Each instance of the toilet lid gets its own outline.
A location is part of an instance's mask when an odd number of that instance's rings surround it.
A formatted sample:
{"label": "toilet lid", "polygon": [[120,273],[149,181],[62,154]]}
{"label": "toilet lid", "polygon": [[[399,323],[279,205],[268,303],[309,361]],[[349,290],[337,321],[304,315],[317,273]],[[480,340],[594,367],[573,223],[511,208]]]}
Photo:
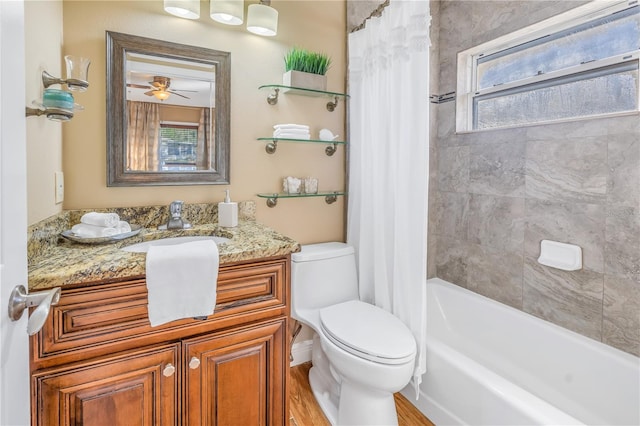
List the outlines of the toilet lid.
{"label": "toilet lid", "polygon": [[416,343],[411,331],[396,317],[384,310],[373,305],[359,301],[353,300],[324,308],[320,310],[320,320],[322,329],[327,337],[334,343],[343,349],[353,354],[372,361],[388,364],[400,364],[411,361],[414,357],[416,352]]}

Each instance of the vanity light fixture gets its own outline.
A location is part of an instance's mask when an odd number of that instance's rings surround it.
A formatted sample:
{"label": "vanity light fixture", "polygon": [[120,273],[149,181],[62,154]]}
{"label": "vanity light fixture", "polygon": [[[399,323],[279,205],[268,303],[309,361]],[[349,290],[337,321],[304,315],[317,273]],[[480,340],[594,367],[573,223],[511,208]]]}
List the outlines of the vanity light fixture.
{"label": "vanity light fixture", "polygon": [[247,30],[255,34],[266,36],[274,36],[277,34],[278,18],[278,11],[270,6],[270,0],[260,0],[260,4],[253,4],[248,6]]}
{"label": "vanity light fixture", "polygon": [[182,18],[191,19],[198,19],[200,15],[200,0],[164,0],[164,10],[169,13]]}
{"label": "vanity light fixture", "polygon": [[210,0],[210,16],[213,20],[226,25],[241,25],[244,20],[244,0]]}

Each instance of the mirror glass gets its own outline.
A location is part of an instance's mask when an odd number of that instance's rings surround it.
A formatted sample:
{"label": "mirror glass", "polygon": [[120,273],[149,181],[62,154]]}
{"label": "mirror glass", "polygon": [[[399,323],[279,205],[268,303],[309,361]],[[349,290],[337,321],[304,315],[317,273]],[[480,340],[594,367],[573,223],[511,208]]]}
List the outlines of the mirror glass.
{"label": "mirror glass", "polygon": [[111,32],[107,32],[107,139],[108,186],[211,184],[229,184],[229,94],[230,54],[226,52]]}

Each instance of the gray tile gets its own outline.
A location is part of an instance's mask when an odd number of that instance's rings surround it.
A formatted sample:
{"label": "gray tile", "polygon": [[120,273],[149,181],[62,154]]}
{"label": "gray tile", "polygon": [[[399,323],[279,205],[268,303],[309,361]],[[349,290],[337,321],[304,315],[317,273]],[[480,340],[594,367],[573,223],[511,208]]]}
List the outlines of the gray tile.
{"label": "gray tile", "polygon": [[633,280],[605,275],[604,280],[603,332],[603,342],[634,355],[640,357],[640,282]]}
{"label": "gray tile", "polygon": [[609,171],[607,187],[607,200],[608,204],[631,206],[631,207],[640,208],[640,139],[638,134],[626,133],[627,134],[610,135],[608,142],[608,163]]}
{"label": "gray tile", "polygon": [[597,204],[588,204],[556,203],[544,200],[526,199],[525,252],[528,256],[537,258],[540,253],[540,242],[544,239],[581,246],[583,254],[583,267],[596,272],[604,273],[604,256],[605,238],[604,231],[606,212],[605,207]]}
{"label": "gray tile", "polygon": [[438,191],[467,192],[469,183],[469,154],[470,148],[467,146],[458,147],[440,148],[438,151]]}
{"label": "gray tile", "polygon": [[461,146],[469,145],[469,139],[466,132],[462,134],[456,133],[451,133],[438,139],[438,146],[441,147]]}
{"label": "gray tile", "polygon": [[437,211],[436,209],[437,218],[434,232],[439,235],[448,236],[460,239],[465,239],[467,234],[468,224],[468,211],[469,195],[467,194],[446,192],[437,192]]}
{"label": "gray tile", "polygon": [[477,145],[471,146],[469,165],[469,191],[473,193],[519,197],[524,197],[525,181],[525,153],[526,145],[524,141],[514,141],[506,143]]}
{"label": "gray tile", "polygon": [[603,275],[592,271],[584,270],[568,272],[540,265],[534,259],[527,257],[524,264],[524,277],[523,310],[531,314],[581,334],[600,341],[602,334],[602,309]]}
{"label": "gray tile", "polygon": [[623,133],[631,133],[636,135],[636,137],[640,137],[640,113],[637,113],[629,115],[608,118],[603,120],[606,125],[608,135],[618,134]]}
{"label": "gray tile", "polygon": [[534,140],[551,141],[558,140],[563,141],[567,139],[589,137],[604,136],[608,134],[608,129],[607,124],[604,120],[594,119],[579,120],[559,123],[546,124],[528,127],[526,134],[528,140]]}
{"label": "gray tile", "polygon": [[467,288],[485,296],[518,309],[522,309],[523,279],[523,255],[516,253],[474,244],[469,245]]}
{"label": "gray tile", "polygon": [[[437,125],[437,134],[438,138],[444,138],[454,134],[455,132],[455,102],[445,102],[447,103],[438,104],[437,107],[438,120]],[[444,76],[440,75],[441,81]],[[442,84],[439,85],[442,87]]]}
{"label": "gray tile", "polygon": [[523,253],[525,204],[523,198],[500,197],[485,195],[471,194],[469,202],[468,237],[470,242],[486,246],[519,252]]}
{"label": "gray tile", "polygon": [[437,242],[436,265],[436,273],[437,277],[455,284],[466,288],[467,284],[467,264],[468,252],[466,243],[447,237],[439,237]]}
{"label": "gray tile", "polygon": [[509,143],[525,141],[526,139],[526,128],[518,127],[519,128],[495,129],[483,130],[470,133],[468,134],[473,140],[469,143],[478,144],[490,144]]}
{"label": "gray tile", "polygon": [[611,275],[622,277],[640,282],[640,210],[632,207],[624,207],[610,206],[607,212],[605,234],[605,273]]}
{"label": "gray tile", "polygon": [[430,232],[427,242],[427,279],[429,279],[437,276],[437,236]]}
{"label": "gray tile", "polygon": [[471,16],[468,12],[471,2],[463,1],[454,1],[452,2],[441,2],[440,17],[440,43],[439,47],[441,60],[447,56],[455,56],[456,53],[472,46],[472,40],[473,34],[469,31],[461,31],[461,29],[466,29],[471,28]]}
{"label": "gray tile", "polygon": [[526,196],[534,198],[563,202],[604,203],[606,199],[607,174],[607,166],[606,162],[607,150],[606,138],[583,138],[555,141],[531,141],[527,142],[526,177]]}

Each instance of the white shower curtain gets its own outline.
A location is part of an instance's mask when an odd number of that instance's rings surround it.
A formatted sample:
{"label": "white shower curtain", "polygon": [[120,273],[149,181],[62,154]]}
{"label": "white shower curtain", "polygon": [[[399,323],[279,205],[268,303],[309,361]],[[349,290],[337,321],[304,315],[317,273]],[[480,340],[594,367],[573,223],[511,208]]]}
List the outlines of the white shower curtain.
{"label": "white shower curtain", "polygon": [[347,241],[356,248],[361,299],[391,312],[398,317],[412,330],[418,345],[418,353],[412,381],[417,392],[425,368],[426,302],[427,217],[429,146],[429,2],[425,0],[392,0],[380,17],[369,19],[364,29],[349,35],[349,61],[350,133]]}

